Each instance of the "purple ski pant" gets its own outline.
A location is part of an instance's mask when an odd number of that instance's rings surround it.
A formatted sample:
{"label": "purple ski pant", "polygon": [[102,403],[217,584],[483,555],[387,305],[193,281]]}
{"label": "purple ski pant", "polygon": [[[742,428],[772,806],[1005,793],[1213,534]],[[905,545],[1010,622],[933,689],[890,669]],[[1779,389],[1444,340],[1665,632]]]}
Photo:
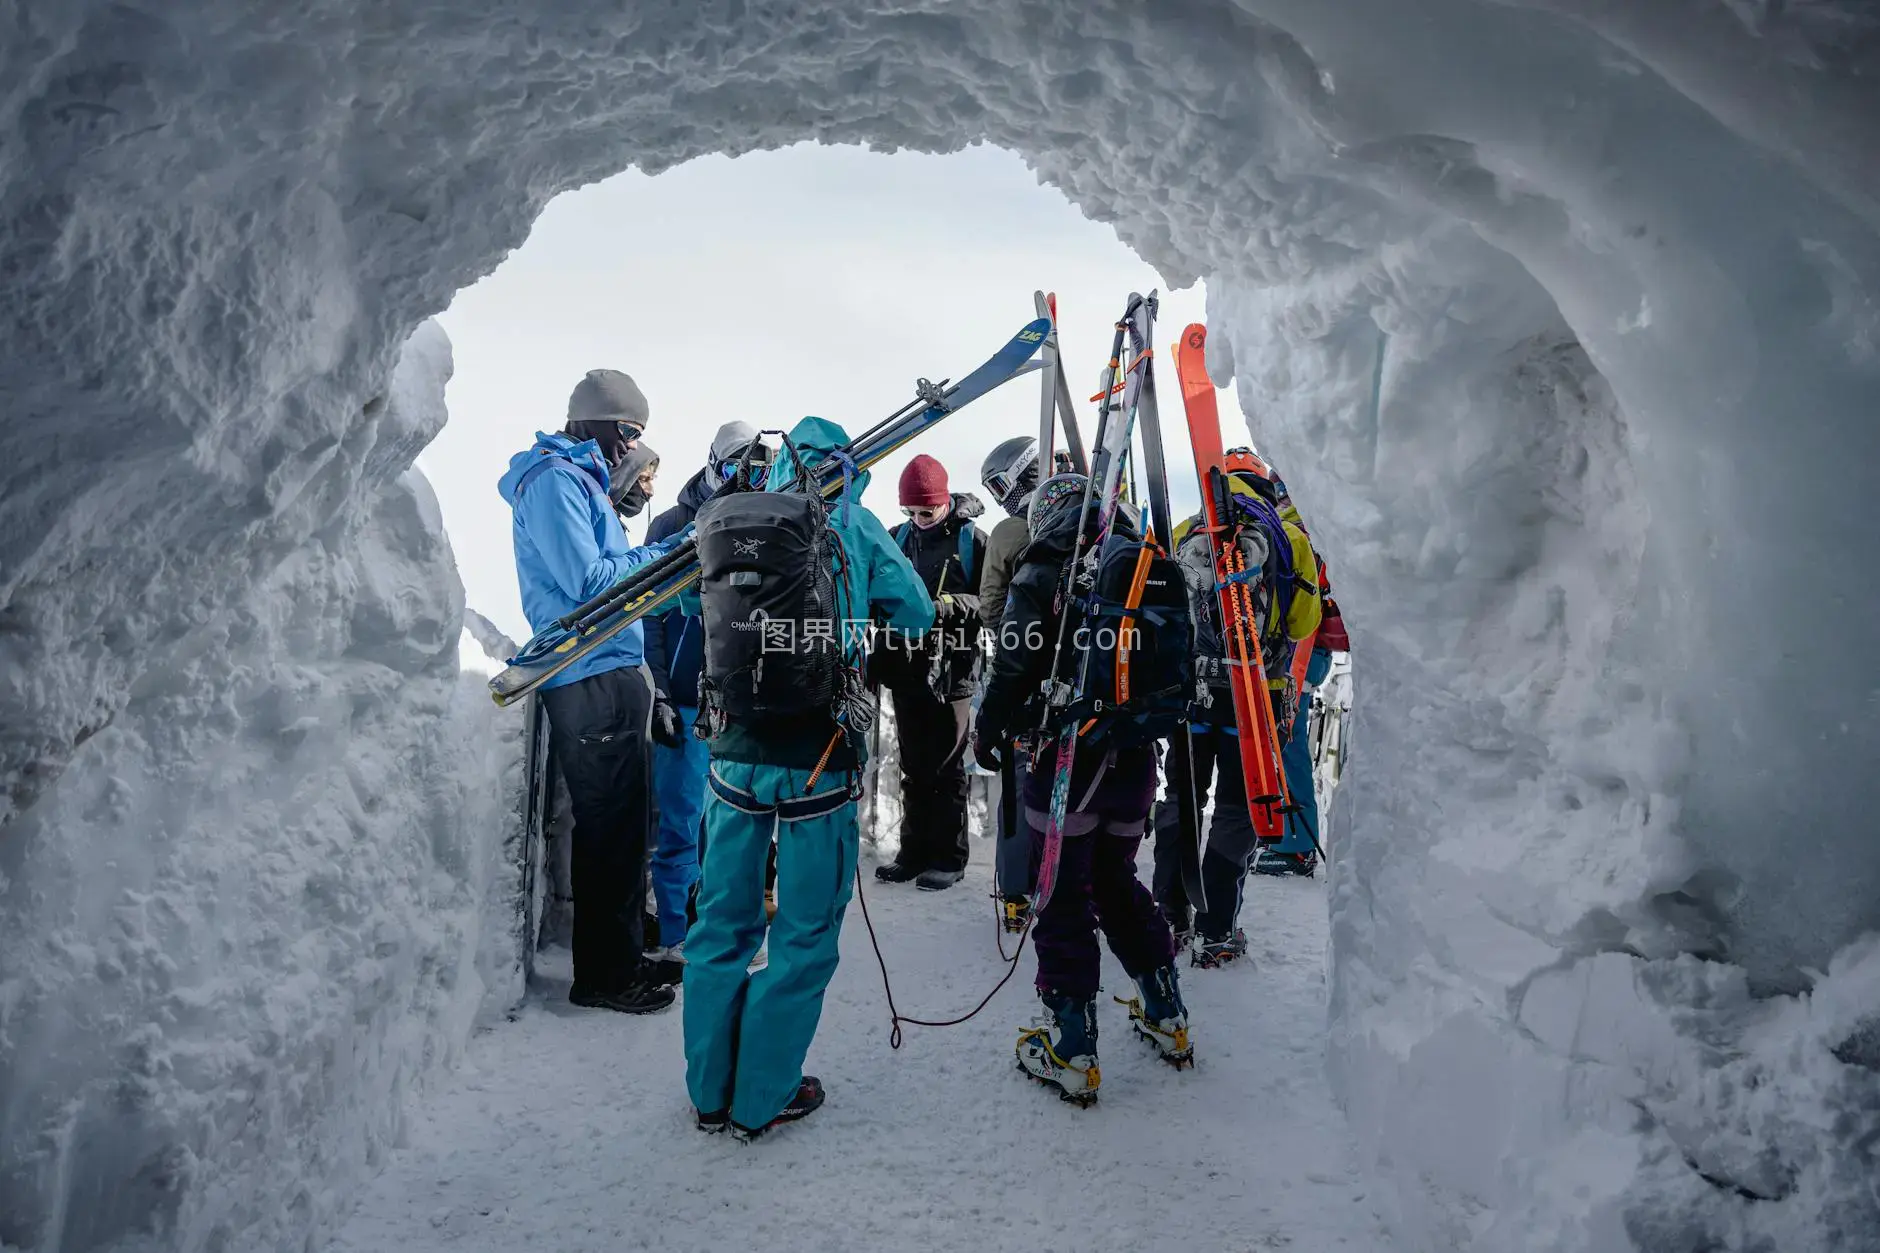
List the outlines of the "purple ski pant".
{"label": "purple ski pant", "polygon": [[[1110,949],[1133,979],[1174,962],[1175,945],[1171,929],[1149,889],[1137,878],[1136,861],[1156,785],[1155,762],[1150,749],[1119,751],[1093,792],[1079,760],[1072,788],[1072,805],[1083,802],[1067,820],[1053,896],[1034,923],[1032,935],[1038,961],[1037,988],[1043,992],[1085,999],[1094,997],[1100,985],[1101,957],[1095,932],[1101,927]],[[1048,816],[1051,768],[1042,760],[1027,780],[1026,817],[1034,847],[1042,850]]]}

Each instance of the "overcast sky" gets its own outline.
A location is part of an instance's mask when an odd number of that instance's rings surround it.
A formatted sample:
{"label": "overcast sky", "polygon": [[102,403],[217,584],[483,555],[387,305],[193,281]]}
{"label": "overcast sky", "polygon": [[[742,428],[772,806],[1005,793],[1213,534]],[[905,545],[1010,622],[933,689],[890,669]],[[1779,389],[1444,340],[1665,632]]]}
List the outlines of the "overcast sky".
{"label": "overcast sky", "polygon": [[[1087,444],[1094,434],[1093,393],[1128,292],[1158,287],[1161,280],[1103,225],[1090,221],[1008,152],[982,148],[942,157],[804,145],[778,152],[701,159],[652,178],[632,172],[562,196],[547,207],[527,242],[488,278],[461,293],[441,319],[455,346],[447,428],[418,460],[436,488],[471,605],[519,640],[526,638],[512,559],[509,510],[494,486],[512,454],[528,446],[535,431],[559,429],[571,387],[592,367],[624,369],[638,380],[652,407],[647,440],[663,457],[657,496],[629,531],[634,538],[703,462],[712,431],[734,417],[771,429],[815,413],[858,433],[910,399],[916,378],[958,377],[977,365],[1031,318],[1034,289],[1058,291],[1066,366]],[[974,404],[877,469],[865,502],[890,522],[900,520],[894,482],[907,458],[924,451],[946,464],[955,490],[976,490],[979,463],[1000,439],[1037,430],[1040,382],[1034,374]],[[1165,353],[1184,324],[1204,319],[1200,285],[1164,293],[1156,338],[1171,487],[1178,517],[1197,499],[1179,396]],[[1224,429],[1244,429],[1230,389],[1220,394]]]}

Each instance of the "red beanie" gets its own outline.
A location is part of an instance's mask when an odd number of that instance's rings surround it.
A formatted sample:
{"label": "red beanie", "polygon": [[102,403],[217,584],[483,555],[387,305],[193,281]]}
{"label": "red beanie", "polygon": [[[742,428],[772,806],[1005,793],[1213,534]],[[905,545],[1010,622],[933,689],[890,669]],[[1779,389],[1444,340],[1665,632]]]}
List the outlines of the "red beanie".
{"label": "red beanie", "polygon": [[913,458],[904,469],[899,480],[899,500],[902,507],[934,507],[948,504],[951,500],[947,472],[939,462],[930,456],[923,454]]}

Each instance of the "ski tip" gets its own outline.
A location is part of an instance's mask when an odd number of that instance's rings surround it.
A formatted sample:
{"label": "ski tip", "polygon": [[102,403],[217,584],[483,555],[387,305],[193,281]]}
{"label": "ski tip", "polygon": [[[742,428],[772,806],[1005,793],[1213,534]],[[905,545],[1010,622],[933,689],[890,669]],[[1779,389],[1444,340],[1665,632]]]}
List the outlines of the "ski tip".
{"label": "ski tip", "polygon": [[1198,323],[1191,323],[1184,329],[1182,342],[1190,349],[1201,349],[1205,347],[1207,332],[1206,324]]}

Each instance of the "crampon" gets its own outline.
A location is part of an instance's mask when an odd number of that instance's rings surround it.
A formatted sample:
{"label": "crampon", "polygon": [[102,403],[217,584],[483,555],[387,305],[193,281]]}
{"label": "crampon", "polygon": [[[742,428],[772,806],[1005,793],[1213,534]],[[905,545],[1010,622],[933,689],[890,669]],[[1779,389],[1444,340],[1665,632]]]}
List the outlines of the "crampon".
{"label": "crampon", "polygon": [[1115,1002],[1127,1008],[1134,1032],[1154,1046],[1160,1058],[1177,1069],[1191,1068],[1195,1063],[1185,1014],[1153,1022],[1146,1017],[1141,997],[1124,998],[1114,997]]}
{"label": "crampon", "polygon": [[1064,1059],[1052,1047],[1049,1027],[1038,1026],[1020,1031],[1016,1048],[1017,1062],[1020,1070],[1039,1083],[1057,1088],[1061,1099],[1081,1107],[1087,1107],[1097,1102],[1101,1079],[1099,1066],[1093,1054]]}

